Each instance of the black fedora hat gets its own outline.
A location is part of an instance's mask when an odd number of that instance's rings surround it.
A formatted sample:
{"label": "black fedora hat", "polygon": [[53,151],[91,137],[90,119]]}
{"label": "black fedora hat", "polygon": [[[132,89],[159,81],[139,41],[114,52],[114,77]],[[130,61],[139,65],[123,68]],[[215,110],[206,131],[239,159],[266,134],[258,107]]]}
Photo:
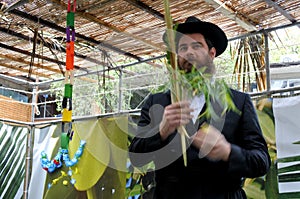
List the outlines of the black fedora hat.
{"label": "black fedora hat", "polygon": [[[193,16],[189,16],[184,23],[181,23],[177,25],[176,34],[175,32],[176,52],[177,50],[177,45],[179,40],[183,34],[189,34],[198,33],[202,34],[205,38],[211,41],[213,45],[216,49],[216,56],[220,55],[221,54],[226,50],[228,42],[227,36],[221,28],[214,24],[209,22],[202,21],[197,18]],[[166,31],[163,36],[163,39],[166,44],[168,44],[167,40]]]}

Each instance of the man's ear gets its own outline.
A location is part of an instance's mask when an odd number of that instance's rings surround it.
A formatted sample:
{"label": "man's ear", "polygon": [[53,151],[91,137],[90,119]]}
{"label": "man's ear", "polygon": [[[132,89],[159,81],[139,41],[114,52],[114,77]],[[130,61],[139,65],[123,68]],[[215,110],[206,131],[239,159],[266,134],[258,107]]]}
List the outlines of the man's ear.
{"label": "man's ear", "polygon": [[209,54],[212,59],[214,59],[216,55],[216,51],[215,47],[213,47],[209,50]]}

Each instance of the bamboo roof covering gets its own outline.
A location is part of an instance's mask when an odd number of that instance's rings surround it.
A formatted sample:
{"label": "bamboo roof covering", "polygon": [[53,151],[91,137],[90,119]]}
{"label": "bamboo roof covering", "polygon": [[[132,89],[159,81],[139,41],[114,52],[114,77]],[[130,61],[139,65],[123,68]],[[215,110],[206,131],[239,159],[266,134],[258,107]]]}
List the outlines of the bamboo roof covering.
{"label": "bamboo roof covering", "polygon": [[[166,27],[164,19],[164,6],[163,1],[153,0],[77,0],[76,4],[75,21],[76,42],[75,47],[75,68],[80,74],[89,73],[95,70],[95,66],[111,67],[113,65],[103,62],[103,54],[109,55],[115,63],[140,61],[165,54],[165,47],[161,39]],[[66,45],[66,30],[67,0],[5,0],[0,3],[0,73],[15,77],[24,77],[28,78],[37,76],[42,80],[50,80],[64,73],[65,69]],[[170,0],[171,14],[174,22],[182,22],[189,16],[195,16],[205,21],[209,21],[218,24],[225,32],[230,39],[248,33],[279,26],[296,23],[300,20],[300,0]]]}

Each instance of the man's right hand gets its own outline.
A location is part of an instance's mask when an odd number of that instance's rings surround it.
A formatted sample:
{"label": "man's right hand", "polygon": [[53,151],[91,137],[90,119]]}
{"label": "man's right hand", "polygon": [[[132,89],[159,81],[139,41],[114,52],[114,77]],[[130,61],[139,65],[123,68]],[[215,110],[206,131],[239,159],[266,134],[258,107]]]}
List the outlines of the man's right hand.
{"label": "man's right hand", "polygon": [[177,102],[169,105],[165,107],[165,108],[162,120],[159,127],[161,139],[164,140],[178,128],[179,126],[188,124],[190,120],[193,116],[192,117],[191,112],[194,110],[190,108],[190,102],[188,101],[180,101],[182,102]]}

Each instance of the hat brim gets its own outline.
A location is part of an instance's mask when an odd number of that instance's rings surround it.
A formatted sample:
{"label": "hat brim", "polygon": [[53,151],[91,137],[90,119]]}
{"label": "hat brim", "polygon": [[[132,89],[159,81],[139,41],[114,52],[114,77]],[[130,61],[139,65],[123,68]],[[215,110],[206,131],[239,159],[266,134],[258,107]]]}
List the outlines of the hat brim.
{"label": "hat brim", "polygon": [[[189,34],[198,33],[202,34],[205,38],[211,41],[216,50],[216,56],[218,56],[223,53],[226,49],[227,48],[228,40],[226,35],[221,28],[214,24],[209,22],[199,21],[200,22],[196,22],[182,23],[178,25],[175,34],[176,49],[180,38],[181,38],[183,34]],[[163,39],[166,44],[168,43],[167,40],[166,31],[163,36]]]}

